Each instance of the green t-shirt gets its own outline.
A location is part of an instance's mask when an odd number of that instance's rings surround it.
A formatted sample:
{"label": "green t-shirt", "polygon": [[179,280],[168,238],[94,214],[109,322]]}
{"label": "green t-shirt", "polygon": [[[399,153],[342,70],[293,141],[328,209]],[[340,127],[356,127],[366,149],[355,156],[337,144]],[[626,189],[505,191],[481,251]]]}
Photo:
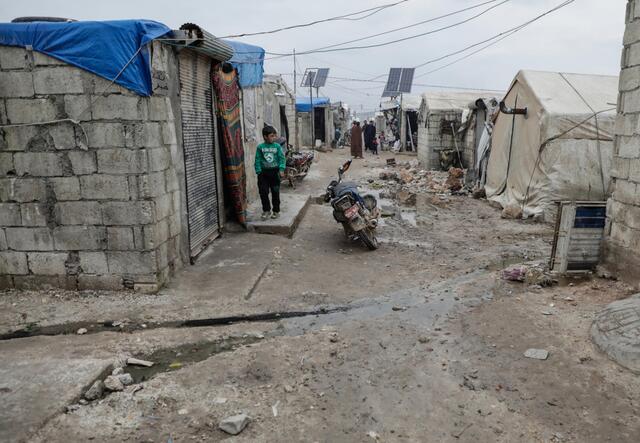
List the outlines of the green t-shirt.
{"label": "green t-shirt", "polygon": [[257,146],[255,161],[255,168],[256,174],[260,174],[264,169],[279,169],[280,171],[284,171],[286,166],[286,160],[281,145],[277,143],[262,143]]}

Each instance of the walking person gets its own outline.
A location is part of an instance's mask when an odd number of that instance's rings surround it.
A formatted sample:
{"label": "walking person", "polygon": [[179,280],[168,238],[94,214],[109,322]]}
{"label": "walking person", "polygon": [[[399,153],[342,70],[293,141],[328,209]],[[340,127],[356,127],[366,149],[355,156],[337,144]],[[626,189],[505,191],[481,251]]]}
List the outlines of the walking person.
{"label": "walking person", "polygon": [[364,131],[365,146],[373,153],[377,153],[377,147],[374,147],[374,144],[376,136],[376,129],[375,124],[372,119],[371,122],[366,125]]}
{"label": "walking person", "polygon": [[[286,160],[281,145],[275,142],[277,137],[277,131],[271,126],[265,125],[262,131],[264,142],[257,146],[255,161],[255,171],[258,177],[258,185],[263,211],[261,218],[264,222],[270,215],[272,219],[278,219],[280,211],[280,181],[286,167]],[[271,203],[269,197],[269,193],[271,193]]]}
{"label": "walking person", "polygon": [[360,122],[354,120],[351,130],[351,155],[355,158],[363,158],[362,143],[362,130],[360,126]]}

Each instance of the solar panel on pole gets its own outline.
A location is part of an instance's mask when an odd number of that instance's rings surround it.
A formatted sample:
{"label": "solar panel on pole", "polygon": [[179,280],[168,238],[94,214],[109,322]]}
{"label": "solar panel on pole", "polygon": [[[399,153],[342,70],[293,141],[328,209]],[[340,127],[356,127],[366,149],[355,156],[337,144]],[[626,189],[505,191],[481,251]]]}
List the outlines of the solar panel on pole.
{"label": "solar panel on pole", "polygon": [[317,88],[324,87],[326,84],[329,72],[329,68],[319,68],[316,73],[315,78],[313,82],[313,87]]}
{"label": "solar panel on pole", "polygon": [[415,71],[415,68],[403,68],[399,84],[398,92],[403,93],[410,93],[412,88],[412,83]]}
{"label": "solar panel on pole", "polygon": [[402,68],[390,68],[389,76],[382,95],[384,97],[388,97],[397,95],[399,85],[402,72]]}
{"label": "solar panel on pole", "polygon": [[316,72],[312,71],[307,71],[304,76],[302,82],[301,86],[304,87],[309,87],[313,86],[314,81]]}

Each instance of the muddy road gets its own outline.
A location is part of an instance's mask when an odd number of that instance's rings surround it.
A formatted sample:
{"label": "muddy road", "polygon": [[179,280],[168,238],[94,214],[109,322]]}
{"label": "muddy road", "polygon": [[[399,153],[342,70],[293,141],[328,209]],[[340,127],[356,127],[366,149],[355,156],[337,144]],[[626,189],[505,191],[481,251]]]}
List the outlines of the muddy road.
{"label": "muddy road", "polygon": [[[63,292],[7,292],[0,296],[0,327],[6,339],[0,342],[0,398],[3,402],[0,424],[0,441],[146,441],[347,442],[404,441],[409,442],[474,441],[635,442],[640,434],[640,379],[612,362],[592,345],[588,333],[595,313],[611,301],[628,296],[633,290],[618,282],[594,278],[572,281],[546,288],[502,281],[499,272],[509,264],[548,259],[552,231],[550,226],[500,218],[500,212],[483,201],[431,190],[426,186],[409,206],[387,197],[381,201],[387,214],[379,230],[381,248],[373,252],[346,240],[327,206],[313,204],[293,238],[227,232],[194,266],[185,269],[159,295]],[[154,367],[123,366],[135,383],[91,402],[81,401],[82,394],[97,380],[101,380],[130,356],[154,361]],[[322,154],[311,175],[295,192],[318,196],[346,155],[345,151]],[[388,191],[380,177],[387,155],[355,162],[348,174],[377,193]],[[218,429],[219,420],[240,412],[252,417],[245,430],[234,438]],[[547,360],[528,359],[522,354],[531,347],[549,351]],[[15,338],[16,331],[26,331],[30,337]],[[396,156],[398,163],[411,161],[412,157]],[[87,328],[87,335],[74,334],[78,327]]]}

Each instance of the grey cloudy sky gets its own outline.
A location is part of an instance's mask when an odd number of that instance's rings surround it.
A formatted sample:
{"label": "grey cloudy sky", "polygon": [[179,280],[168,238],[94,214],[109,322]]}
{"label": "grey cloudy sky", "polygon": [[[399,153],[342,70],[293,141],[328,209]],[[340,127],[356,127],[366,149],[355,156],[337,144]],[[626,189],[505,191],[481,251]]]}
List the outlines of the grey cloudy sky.
{"label": "grey cloudy sky", "polygon": [[[519,69],[528,69],[618,75],[626,0],[576,0],[575,2],[472,57],[434,73],[425,75],[428,71],[452,61],[455,57],[417,69],[415,83],[437,85],[504,90]],[[0,8],[0,21],[8,21],[17,16],[34,15],[61,16],[84,20],[100,20],[130,18],[146,18],[160,21],[174,29],[186,22],[195,22],[217,36],[266,30],[343,14],[390,3],[395,0],[337,0],[309,1],[293,0],[179,1],[155,0],[121,1],[22,0],[17,2],[5,2]],[[478,42],[522,23],[560,4],[563,0],[510,0],[469,23],[438,33],[378,48],[297,56],[299,72],[308,67],[330,67],[332,77],[368,79],[388,72],[389,67],[411,67]],[[411,0],[359,21],[337,21],[285,32],[238,39],[245,42],[259,45],[271,52],[290,52],[294,47],[299,52],[358,38],[411,24],[484,2],[485,0]],[[329,85],[320,92],[335,101],[344,100],[358,110],[370,110],[376,108],[383,85],[375,83],[353,82],[331,79]],[[358,44],[380,43],[425,32],[466,19],[494,5],[490,4],[471,11],[399,32],[367,40]],[[292,86],[293,61],[291,57],[267,60],[264,72],[288,74],[285,78]],[[419,93],[432,88],[425,86],[414,86],[413,92]]]}

